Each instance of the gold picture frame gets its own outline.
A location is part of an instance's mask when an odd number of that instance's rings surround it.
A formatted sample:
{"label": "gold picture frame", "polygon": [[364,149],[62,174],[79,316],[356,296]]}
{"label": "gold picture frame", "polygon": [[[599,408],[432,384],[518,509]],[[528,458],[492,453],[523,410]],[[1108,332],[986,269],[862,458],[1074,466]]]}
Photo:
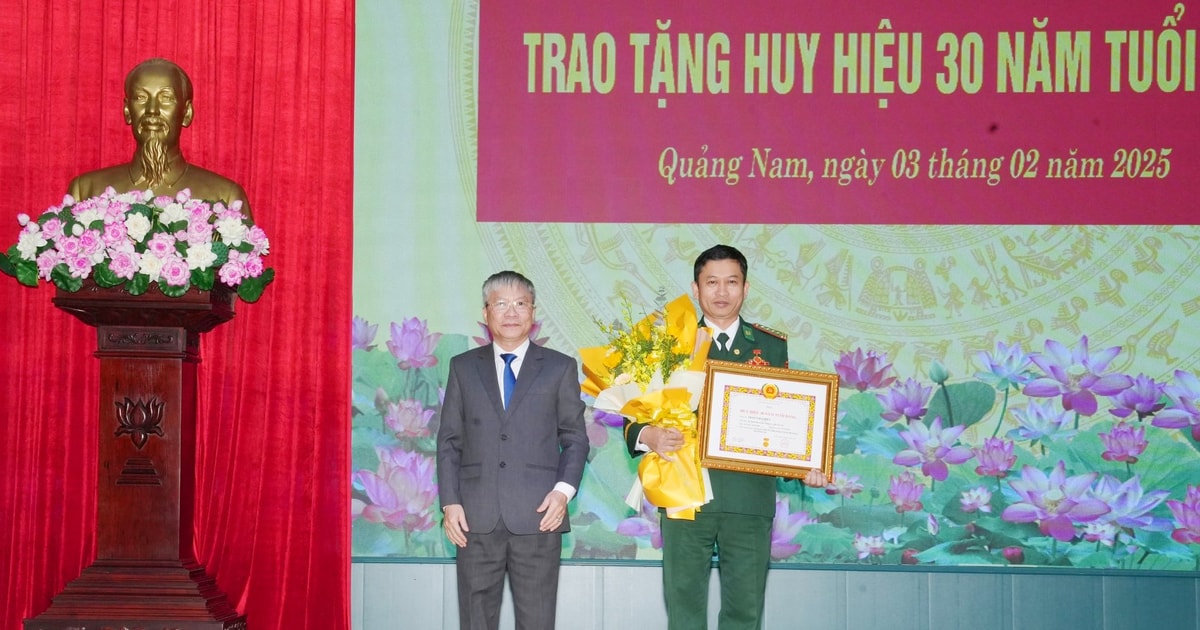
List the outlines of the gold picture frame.
{"label": "gold picture frame", "polygon": [[820,469],[828,477],[832,476],[838,394],[838,376],[834,374],[772,367],[758,367],[740,363],[710,360],[706,364],[706,376],[698,417],[698,442],[701,467],[801,479],[811,470]]}

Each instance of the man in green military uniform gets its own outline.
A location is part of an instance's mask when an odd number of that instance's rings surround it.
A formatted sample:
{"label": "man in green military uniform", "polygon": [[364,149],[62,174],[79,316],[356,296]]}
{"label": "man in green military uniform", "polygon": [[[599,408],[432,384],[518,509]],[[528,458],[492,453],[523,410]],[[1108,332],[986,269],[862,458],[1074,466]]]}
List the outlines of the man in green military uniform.
{"label": "man in green military uniform", "polygon": [[[775,508],[776,477],[713,469],[709,471],[713,500],[698,509],[695,520],[671,519],[660,513],[663,542],[663,584],[670,629],[693,630],[707,628],[707,597],[713,552],[718,554],[721,591],[720,630],[760,629],[770,555],[771,531]],[[693,292],[703,315],[699,325],[712,328],[714,339],[707,358],[763,366],[788,367],[787,340],[782,333],[741,320],[740,310],[747,293],[747,258],[732,246],[717,245],[699,254],[694,264]],[[652,451],[668,457],[683,445],[683,435],[677,430],[626,421],[625,436],[631,455]],[[808,473],[804,483],[818,487],[826,484],[825,474],[818,470]]]}

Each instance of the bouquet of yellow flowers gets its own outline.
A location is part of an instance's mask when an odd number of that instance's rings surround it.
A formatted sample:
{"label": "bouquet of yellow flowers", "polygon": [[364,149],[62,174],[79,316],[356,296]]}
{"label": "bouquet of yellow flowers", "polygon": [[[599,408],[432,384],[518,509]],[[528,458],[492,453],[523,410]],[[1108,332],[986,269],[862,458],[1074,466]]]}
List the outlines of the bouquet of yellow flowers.
{"label": "bouquet of yellow flowers", "polygon": [[609,339],[609,345],[580,349],[585,378],[582,389],[596,398],[596,408],[620,414],[634,422],[679,429],[684,434],[684,446],[669,458],[650,452],[643,456],[638,467],[638,480],[630,494],[629,502],[638,510],[642,493],[655,506],[665,508],[669,518],[693,519],[696,508],[711,500],[711,491],[699,464],[696,413],[704,382],[703,365],[711,338],[710,331],[701,327],[690,299],[685,293],[667,304],[661,312],[655,311],[635,323],[629,301],[624,301],[625,326],[596,322]]}

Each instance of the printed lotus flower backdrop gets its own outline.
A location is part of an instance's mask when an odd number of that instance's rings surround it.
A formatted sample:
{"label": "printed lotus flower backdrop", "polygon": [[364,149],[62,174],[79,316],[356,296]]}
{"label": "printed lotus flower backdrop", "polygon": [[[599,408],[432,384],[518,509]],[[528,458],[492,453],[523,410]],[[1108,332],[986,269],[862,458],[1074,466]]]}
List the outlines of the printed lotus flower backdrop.
{"label": "printed lotus flower backdrop", "polygon": [[[1200,378],[1179,369],[1167,381],[1110,370],[1122,347],[1092,348],[1086,336],[1069,340],[1048,340],[1036,350],[1000,342],[965,365],[931,365],[925,374],[899,374],[884,352],[865,347],[845,348],[834,365],[804,367],[838,373],[842,383],[834,474],[827,487],[813,490],[793,481],[779,480],[772,544],[773,563],[1042,566],[1143,570],[1200,571]],[[354,554],[361,557],[450,557],[453,553],[441,532],[432,462],[441,389],[449,357],[488,338],[438,334],[415,318],[391,324],[388,341],[377,343],[377,326],[356,318],[354,325]],[[637,511],[624,504],[637,464],[625,453],[620,416],[589,407],[587,422],[592,448],[579,494],[571,504],[572,533],[565,538],[564,558],[657,561],[662,543],[657,511],[646,501]]]}

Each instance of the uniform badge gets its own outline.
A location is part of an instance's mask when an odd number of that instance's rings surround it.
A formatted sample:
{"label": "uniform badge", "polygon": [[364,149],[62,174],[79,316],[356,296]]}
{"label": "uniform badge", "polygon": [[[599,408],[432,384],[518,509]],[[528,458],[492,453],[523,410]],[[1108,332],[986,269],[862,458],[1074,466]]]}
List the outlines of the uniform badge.
{"label": "uniform badge", "polygon": [[746,364],[759,367],[771,366],[769,362],[761,357],[762,350],[757,348],[752,351],[754,355],[750,360],[746,361]]}

